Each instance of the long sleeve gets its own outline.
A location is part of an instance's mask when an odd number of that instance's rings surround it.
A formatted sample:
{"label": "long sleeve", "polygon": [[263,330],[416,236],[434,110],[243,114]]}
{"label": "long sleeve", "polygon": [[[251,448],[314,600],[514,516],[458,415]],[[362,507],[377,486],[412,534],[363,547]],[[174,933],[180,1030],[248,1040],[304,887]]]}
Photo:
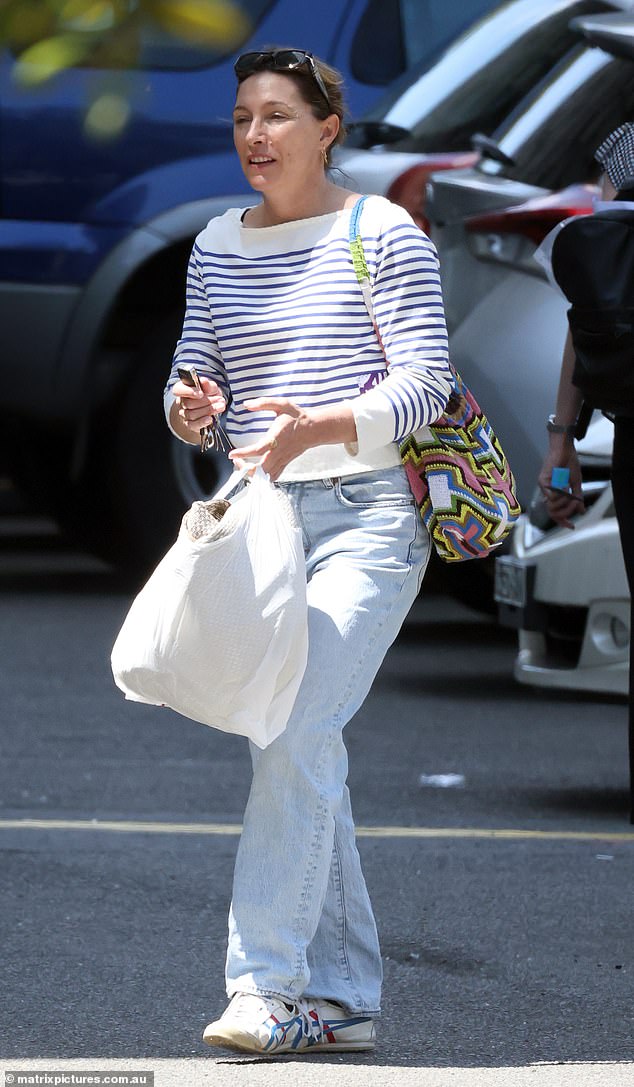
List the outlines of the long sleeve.
{"label": "long sleeve", "polygon": [[168,427],[170,423],[170,412],[174,399],[171,389],[178,380],[178,366],[188,363],[194,364],[200,376],[207,377],[217,382],[229,401],[231,394],[229,384],[219,348],[208,298],[200,271],[198,246],[194,245],[188,264],[186,287],[186,310],[182,333],[175,350],[171,370],[164,393],[164,406]]}
{"label": "long sleeve", "polygon": [[358,433],[357,449],[361,454],[391,441],[399,442],[409,434],[434,421],[443,413],[453,385],[448,358],[448,348],[437,255],[433,244],[399,208],[396,220],[378,235],[375,253],[371,237],[366,241],[362,215],[361,225],[368,264],[373,276],[372,296],[376,320],[388,365],[386,378],[351,401]]}

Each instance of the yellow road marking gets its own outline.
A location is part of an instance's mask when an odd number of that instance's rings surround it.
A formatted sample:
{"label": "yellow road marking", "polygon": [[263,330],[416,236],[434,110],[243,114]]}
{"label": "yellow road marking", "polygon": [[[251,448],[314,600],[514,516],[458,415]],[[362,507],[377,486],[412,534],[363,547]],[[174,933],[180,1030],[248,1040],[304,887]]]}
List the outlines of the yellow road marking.
{"label": "yellow road marking", "polygon": [[[541,830],[502,828],[377,826],[358,826],[355,831],[360,838],[465,839],[577,841],[634,842],[634,832]],[[241,824],[223,823],[186,823],[151,821],[60,819],[25,819],[0,819],[0,830],[91,831],[118,833],[143,833],[173,835],[197,835],[238,836],[242,829]]]}

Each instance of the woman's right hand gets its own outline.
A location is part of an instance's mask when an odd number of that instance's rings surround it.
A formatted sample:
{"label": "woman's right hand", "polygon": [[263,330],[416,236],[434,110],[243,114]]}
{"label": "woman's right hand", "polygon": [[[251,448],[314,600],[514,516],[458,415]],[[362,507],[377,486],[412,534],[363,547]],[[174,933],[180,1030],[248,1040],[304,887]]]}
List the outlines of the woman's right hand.
{"label": "woman's right hand", "polygon": [[[575,528],[570,517],[584,511],[581,468],[575,446],[571,440],[564,437],[564,441],[553,441],[541,469],[539,477],[539,486],[544,495],[549,515],[556,524],[569,528]],[[551,488],[552,468],[569,468],[571,494],[565,494]]]}
{"label": "woman's right hand", "polygon": [[177,413],[180,421],[197,439],[201,429],[211,425],[216,416],[223,413],[226,409],[227,404],[224,394],[218,385],[210,379],[200,375],[201,393],[180,381],[173,386],[172,391],[177,403]]}

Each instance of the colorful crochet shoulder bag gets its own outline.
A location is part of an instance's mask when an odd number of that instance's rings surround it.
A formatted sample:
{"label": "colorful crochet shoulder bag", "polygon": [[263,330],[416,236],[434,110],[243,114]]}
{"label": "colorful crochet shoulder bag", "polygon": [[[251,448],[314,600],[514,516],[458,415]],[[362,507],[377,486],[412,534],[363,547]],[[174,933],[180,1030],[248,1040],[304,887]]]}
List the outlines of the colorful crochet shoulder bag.
{"label": "colorful crochet shoulder bag", "polygon": [[[400,445],[400,453],[417,506],[440,558],[449,562],[485,557],[506,539],[521,512],[512,471],[496,435],[468,386],[452,367],[455,385],[447,407],[451,413],[442,416],[433,424],[406,438]],[[380,344],[383,348],[374,313],[371,282],[359,227],[360,216],[366,196],[356,202],[351,215],[349,241],[353,265]]]}

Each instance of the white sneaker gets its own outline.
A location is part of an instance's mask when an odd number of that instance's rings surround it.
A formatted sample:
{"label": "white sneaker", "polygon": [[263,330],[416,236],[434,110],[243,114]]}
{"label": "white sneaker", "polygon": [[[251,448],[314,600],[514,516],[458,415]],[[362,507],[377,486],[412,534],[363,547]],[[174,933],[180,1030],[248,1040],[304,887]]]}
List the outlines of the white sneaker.
{"label": "white sneaker", "polygon": [[317,1016],[311,1016],[307,1006],[302,1003],[287,1004],[278,998],[245,993],[236,993],[220,1019],[208,1025],[203,1034],[203,1041],[210,1045],[234,1049],[242,1052],[270,1054],[303,1052],[312,1047],[320,1040]]}
{"label": "white sneaker", "polygon": [[317,1022],[319,1029],[318,1036],[310,1047],[312,1052],[335,1051],[360,1051],[375,1049],[376,1035],[373,1019],[369,1017],[347,1013],[341,1005],[323,1000],[307,1000],[310,1017]]}
{"label": "white sneaker", "polygon": [[301,1001],[289,1004],[276,997],[267,997],[239,992],[233,998],[220,1019],[207,1025],[203,1034],[203,1041],[210,1045],[251,1053],[269,1054],[372,1050],[375,1046],[375,1031],[371,1017],[347,1014],[340,1005],[324,1000]]}

